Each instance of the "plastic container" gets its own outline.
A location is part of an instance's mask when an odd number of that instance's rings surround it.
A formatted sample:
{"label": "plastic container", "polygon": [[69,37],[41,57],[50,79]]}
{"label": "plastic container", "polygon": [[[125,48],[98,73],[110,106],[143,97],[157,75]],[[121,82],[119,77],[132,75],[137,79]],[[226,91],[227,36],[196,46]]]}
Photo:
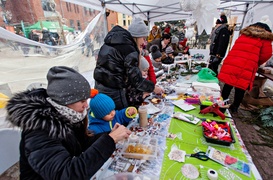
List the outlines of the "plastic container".
{"label": "plastic container", "polygon": [[158,142],[156,138],[145,137],[141,138],[141,137],[136,140],[136,139],[133,140],[129,138],[127,142],[126,141],[121,151],[121,153],[124,157],[129,158],[139,159],[146,160],[153,159],[157,158],[157,150]]}
{"label": "plastic container", "polygon": [[218,123],[216,124],[223,124],[228,123],[230,131],[230,135],[232,140],[230,143],[230,141],[226,141],[213,138],[206,136],[205,133],[206,129],[202,126],[203,135],[207,142],[211,143],[218,144],[226,146],[230,146],[233,143],[235,143],[235,139],[234,138],[232,129],[229,123],[227,122],[214,121]]}
{"label": "plastic container", "polygon": [[147,107],[142,105],[142,107],[141,105],[138,109],[139,117],[139,123],[140,127],[144,127],[144,128],[148,126],[147,110]]}

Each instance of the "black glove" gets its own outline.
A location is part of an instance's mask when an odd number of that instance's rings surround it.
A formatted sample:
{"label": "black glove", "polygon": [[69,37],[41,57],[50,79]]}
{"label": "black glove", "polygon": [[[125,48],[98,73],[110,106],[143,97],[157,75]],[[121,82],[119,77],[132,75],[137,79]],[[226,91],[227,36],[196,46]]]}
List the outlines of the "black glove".
{"label": "black glove", "polygon": [[214,57],[211,62],[212,63],[220,63],[221,61],[222,60],[218,57]]}

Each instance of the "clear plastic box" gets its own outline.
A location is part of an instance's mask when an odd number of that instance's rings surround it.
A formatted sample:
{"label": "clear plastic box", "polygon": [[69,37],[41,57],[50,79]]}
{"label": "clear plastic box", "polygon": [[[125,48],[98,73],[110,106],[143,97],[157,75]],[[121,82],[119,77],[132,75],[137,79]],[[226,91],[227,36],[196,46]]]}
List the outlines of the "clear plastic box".
{"label": "clear plastic box", "polygon": [[157,157],[157,150],[158,142],[156,138],[144,137],[140,137],[137,139],[133,139],[129,138],[127,142],[125,142],[123,147],[121,151],[122,155],[127,158],[141,159],[145,160],[154,159]]}

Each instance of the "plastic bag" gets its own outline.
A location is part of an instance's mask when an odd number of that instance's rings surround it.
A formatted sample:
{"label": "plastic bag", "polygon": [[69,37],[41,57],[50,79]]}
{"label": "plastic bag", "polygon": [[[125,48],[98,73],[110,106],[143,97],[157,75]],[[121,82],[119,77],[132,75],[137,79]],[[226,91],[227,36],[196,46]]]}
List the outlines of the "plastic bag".
{"label": "plastic bag", "polygon": [[211,70],[212,69],[206,68],[202,68],[204,69],[201,69],[197,75],[198,75],[197,81],[207,83],[213,83],[211,82],[219,83],[219,81],[217,77],[216,78],[216,73]]}

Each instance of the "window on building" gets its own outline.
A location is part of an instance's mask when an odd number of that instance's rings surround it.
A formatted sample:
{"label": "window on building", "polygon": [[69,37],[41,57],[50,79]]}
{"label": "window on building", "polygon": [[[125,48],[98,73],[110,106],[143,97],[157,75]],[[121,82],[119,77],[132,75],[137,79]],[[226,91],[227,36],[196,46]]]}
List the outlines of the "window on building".
{"label": "window on building", "polygon": [[70,19],[69,21],[70,23],[70,27],[75,28],[74,20]]}
{"label": "window on building", "polygon": [[123,20],[123,26],[126,26],[126,20]]}
{"label": "window on building", "polygon": [[79,13],[79,10],[78,5],[74,4],[74,9],[75,13]]}
{"label": "window on building", "polygon": [[68,12],[69,12],[73,11],[71,9],[71,3],[66,2],[66,7]]}
{"label": "window on building", "polygon": [[55,12],[55,8],[56,6],[55,2],[53,2],[46,0],[41,0],[42,3],[42,7],[44,11],[48,11]]}
{"label": "window on building", "polygon": [[76,4],[74,4],[74,12],[77,13]]}
{"label": "window on building", "polygon": [[111,28],[115,27],[114,26],[114,24],[111,24]]}
{"label": "window on building", "polygon": [[128,22],[128,27],[130,25],[131,21],[129,19]]}
{"label": "window on building", "polygon": [[84,14],[87,15],[87,9],[88,8],[84,7]]}
{"label": "window on building", "polygon": [[89,13],[90,17],[92,14],[92,10],[93,9],[89,8]]}
{"label": "window on building", "polygon": [[82,31],[81,30],[81,27],[80,20],[77,20],[77,26],[78,30]]}
{"label": "window on building", "polygon": [[123,19],[127,18],[126,17],[125,13],[124,15],[123,13]]}

